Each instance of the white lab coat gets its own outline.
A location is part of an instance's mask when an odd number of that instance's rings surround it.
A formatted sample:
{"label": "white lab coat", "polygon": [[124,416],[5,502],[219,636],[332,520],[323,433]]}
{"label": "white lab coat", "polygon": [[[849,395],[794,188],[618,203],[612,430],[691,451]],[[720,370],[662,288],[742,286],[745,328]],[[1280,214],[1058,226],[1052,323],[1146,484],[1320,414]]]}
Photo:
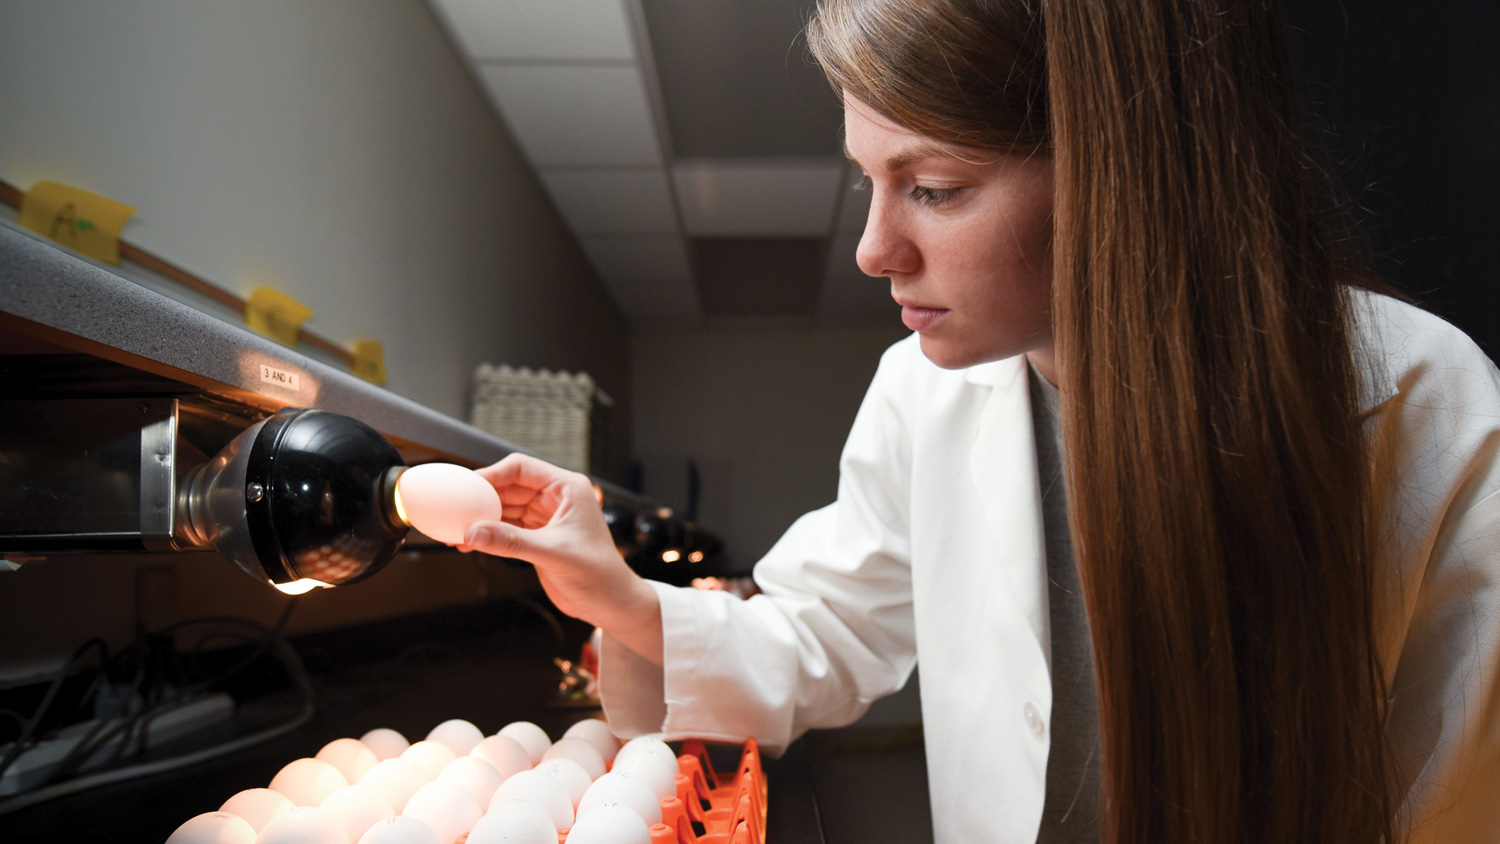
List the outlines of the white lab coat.
{"label": "white lab coat", "polygon": [[[754,570],[764,594],[742,601],[726,593],[658,586],[664,623],[665,673],[605,636],[600,674],[606,714],[618,733],[732,739],[753,736],[774,754],[809,728],[840,726],[858,718],[872,701],[901,687],[918,661],[935,838],[938,844],[1035,841],[1043,806],[1051,705],[1046,569],[1026,366],[1020,357],[949,372],[925,360],[913,336],[887,350],[843,451],[837,501],[798,520]],[[1494,451],[1500,418],[1500,373],[1467,337],[1434,316],[1383,297],[1356,294],[1363,396],[1372,408],[1394,395],[1403,376],[1422,368],[1401,414],[1401,461],[1388,475],[1400,491],[1392,516],[1385,649],[1393,693],[1393,745],[1410,788],[1406,801],[1417,841],[1470,842],[1500,840],[1500,699],[1495,690],[1500,651],[1500,480]],[[1390,425],[1394,414],[1383,413],[1374,424]]]}

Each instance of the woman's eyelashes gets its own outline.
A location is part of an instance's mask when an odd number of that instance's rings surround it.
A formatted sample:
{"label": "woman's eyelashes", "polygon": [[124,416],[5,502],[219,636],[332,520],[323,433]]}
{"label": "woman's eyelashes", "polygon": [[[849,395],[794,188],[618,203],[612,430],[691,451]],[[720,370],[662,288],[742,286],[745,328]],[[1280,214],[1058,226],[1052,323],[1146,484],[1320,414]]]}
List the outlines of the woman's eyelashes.
{"label": "woman's eyelashes", "polygon": [[921,204],[931,206],[939,206],[947,203],[956,197],[960,190],[959,188],[938,188],[919,185],[914,185],[908,193],[908,197]]}
{"label": "woman's eyelashes", "polygon": [[[915,184],[908,190],[907,195],[911,200],[927,206],[940,206],[954,199],[962,188],[940,188]],[[870,178],[866,175],[861,177],[851,188],[857,191],[867,191],[871,189],[872,185]]]}

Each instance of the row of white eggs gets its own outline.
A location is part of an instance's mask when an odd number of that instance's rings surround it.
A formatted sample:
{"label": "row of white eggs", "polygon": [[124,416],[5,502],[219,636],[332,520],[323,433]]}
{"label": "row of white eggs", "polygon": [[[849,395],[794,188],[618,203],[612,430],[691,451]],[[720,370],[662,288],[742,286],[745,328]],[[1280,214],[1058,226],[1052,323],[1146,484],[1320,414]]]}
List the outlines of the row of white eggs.
{"label": "row of white eggs", "polygon": [[277,773],[268,787],[238,792],[218,810],[191,818],[169,837],[166,844],[450,844],[467,834],[466,844],[557,844],[565,832],[567,844],[650,844],[650,826],[661,822],[660,798],[676,795],[677,756],[665,742],[644,736],[622,745],[601,720],[589,719],[573,724],[555,744],[536,724],[515,721],[488,738],[469,721],[454,719],[440,724],[415,744],[394,730],[379,728],[357,739],[343,737],[324,746],[315,756],[292,761]]}

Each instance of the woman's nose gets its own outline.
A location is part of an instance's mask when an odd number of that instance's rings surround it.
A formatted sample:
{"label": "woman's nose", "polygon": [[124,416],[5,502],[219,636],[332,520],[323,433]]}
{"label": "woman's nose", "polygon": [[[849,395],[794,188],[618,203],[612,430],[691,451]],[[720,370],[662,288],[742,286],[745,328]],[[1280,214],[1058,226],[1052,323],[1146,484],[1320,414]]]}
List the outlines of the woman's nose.
{"label": "woman's nose", "polygon": [[873,277],[886,277],[914,272],[920,264],[920,253],[897,217],[890,212],[886,204],[877,198],[872,204],[863,233],[856,252],[856,261],[862,272]]}

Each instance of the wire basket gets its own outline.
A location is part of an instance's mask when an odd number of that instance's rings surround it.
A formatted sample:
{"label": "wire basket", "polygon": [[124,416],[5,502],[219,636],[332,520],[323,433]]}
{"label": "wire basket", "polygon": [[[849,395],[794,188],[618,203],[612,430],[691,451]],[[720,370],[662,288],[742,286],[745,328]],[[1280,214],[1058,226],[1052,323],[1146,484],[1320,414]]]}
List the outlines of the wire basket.
{"label": "wire basket", "polygon": [[481,363],[474,372],[470,424],[564,468],[584,472],[591,471],[591,430],[598,409],[609,403],[587,373],[571,373]]}

